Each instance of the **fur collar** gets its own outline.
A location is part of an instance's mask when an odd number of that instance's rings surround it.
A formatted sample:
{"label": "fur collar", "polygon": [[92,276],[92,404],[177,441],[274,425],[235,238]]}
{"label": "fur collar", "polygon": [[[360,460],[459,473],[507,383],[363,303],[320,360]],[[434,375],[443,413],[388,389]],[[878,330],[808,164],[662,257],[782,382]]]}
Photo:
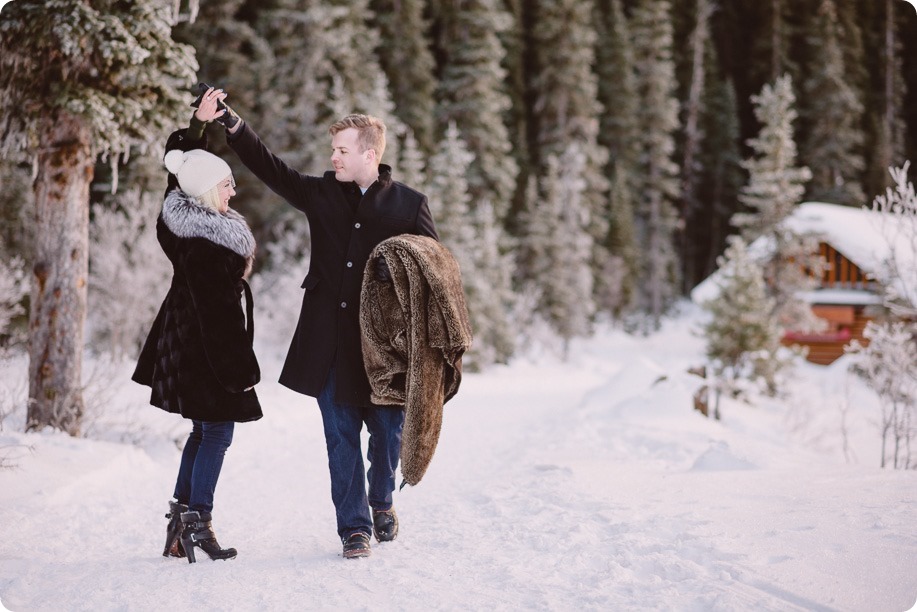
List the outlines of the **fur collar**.
{"label": "fur collar", "polygon": [[201,204],[180,189],[174,189],[168,193],[164,201],[162,214],[163,220],[170,231],[180,238],[202,238],[227,248],[249,260],[253,259],[256,244],[253,235],[244,218],[237,211],[230,209],[221,214]]}

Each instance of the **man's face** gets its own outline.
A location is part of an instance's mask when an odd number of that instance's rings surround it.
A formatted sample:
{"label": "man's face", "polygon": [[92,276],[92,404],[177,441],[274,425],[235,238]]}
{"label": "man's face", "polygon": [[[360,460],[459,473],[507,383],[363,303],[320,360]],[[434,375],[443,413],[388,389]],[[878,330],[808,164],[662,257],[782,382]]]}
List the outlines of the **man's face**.
{"label": "man's face", "polygon": [[335,177],[338,181],[345,182],[354,181],[361,185],[371,173],[371,151],[362,151],[360,146],[357,142],[358,130],[354,128],[348,128],[339,132],[332,137],[332,150],[331,161],[335,171]]}

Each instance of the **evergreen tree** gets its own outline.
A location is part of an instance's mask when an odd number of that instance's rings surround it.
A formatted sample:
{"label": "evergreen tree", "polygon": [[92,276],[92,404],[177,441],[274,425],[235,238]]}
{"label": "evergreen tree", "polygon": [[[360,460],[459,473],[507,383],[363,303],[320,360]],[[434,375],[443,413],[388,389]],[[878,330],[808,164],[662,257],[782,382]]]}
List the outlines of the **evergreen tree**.
{"label": "evergreen tree", "polygon": [[902,81],[904,96],[901,112],[901,118],[905,128],[904,159],[917,159],[917,41],[911,33],[917,31],[917,11],[912,10],[908,7],[900,7],[896,14],[896,20],[901,41],[901,71],[899,75]]}
{"label": "evergreen tree", "polygon": [[675,146],[674,136],[678,126],[678,102],[675,96],[674,64],[672,58],[672,29],[669,17],[671,4],[666,0],[640,0],[632,18],[637,88],[640,102],[636,113],[638,130],[637,138],[640,154],[640,183],[635,191],[640,197],[637,208],[638,243],[644,246],[638,285],[638,303],[642,311],[649,316],[652,325],[658,329],[661,317],[675,297],[677,284],[676,260],[673,234],[678,222],[673,204],[679,192],[678,166],[672,160]]}
{"label": "evergreen tree", "polygon": [[640,255],[636,242],[636,232],[634,214],[634,205],[635,199],[629,188],[630,179],[626,177],[626,171],[615,168],[613,176],[610,198],[609,229],[607,244],[608,251],[611,255],[603,275],[604,281],[602,285],[608,293],[601,297],[599,303],[617,317],[632,311],[636,297],[636,284],[635,271],[639,269],[638,259]]}
{"label": "evergreen tree", "polygon": [[333,71],[329,52],[333,44],[333,33],[329,32],[326,24],[334,18],[333,9],[316,0],[274,0],[260,11],[255,23],[258,37],[269,45],[269,64],[262,67],[268,83],[254,92],[257,97],[251,108],[254,113],[251,122],[272,149],[293,167],[318,176],[329,167],[329,152],[328,127],[337,117],[332,117],[325,107],[330,96],[330,75]]}
{"label": "evergreen tree", "polygon": [[506,53],[499,38],[510,26],[510,17],[497,0],[459,0],[443,4],[438,15],[439,44],[443,58],[437,93],[437,116],[441,127],[455,121],[474,159],[469,169],[469,186],[472,196],[472,208],[485,200],[491,202],[501,218],[509,212],[519,167],[511,152],[512,144],[504,119],[512,104],[506,86],[507,71],[501,65]]}
{"label": "evergreen tree", "polygon": [[738,108],[735,90],[731,81],[720,77],[715,71],[708,80],[705,95],[707,99],[702,120],[706,143],[701,153],[702,176],[699,187],[699,198],[703,205],[701,214],[694,224],[685,228],[690,234],[692,243],[697,245],[697,256],[705,255],[696,262],[693,276],[688,277],[695,284],[712,273],[716,268],[716,259],[725,248],[730,229],[730,220],[738,207],[738,195],[745,179],[740,151],[740,132]]}
{"label": "evergreen tree", "polygon": [[[715,413],[719,419],[719,402],[721,394],[743,391],[741,381],[754,381],[762,375],[771,376],[773,371],[762,372],[756,366],[762,362],[761,357],[775,354],[782,334],[773,318],[774,298],[768,297],[762,272],[758,262],[749,256],[745,242],[740,237],[734,237],[726,251],[718,260],[719,269],[717,282],[718,294],[715,298],[704,303],[703,308],[709,316],[702,330],[706,341],[706,354],[711,367],[712,385],[715,395]],[[775,382],[767,380],[768,386],[775,386]]]}
{"label": "evergreen tree", "polygon": [[452,251],[462,270],[470,270],[475,240],[473,226],[467,222],[471,203],[467,173],[474,157],[463,140],[455,123],[449,123],[441,148],[430,160],[430,177],[428,198],[431,213],[436,221],[441,241]]}
{"label": "evergreen tree", "polygon": [[814,200],[861,206],[865,198],[861,185],[861,176],[866,164],[861,153],[864,138],[861,126],[863,110],[858,91],[848,80],[848,75],[840,42],[842,35],[833,0],[820,0],[815,28],[808,40],[813,52],[811,56],[813,69],[802,86],[807,103],[806,108],[808,128],[800,156],[812,173],[812,178],[807,197]]}
{"label": "evergreen tree", "polygon": [[0,97],[5,101],[0,122],[0,154],[7,156],[19,150],[35,157],[38,172],[34,185],[36,213],[35,250],[31,266],[34,271],[30,307],[30,354],[27,428],[36,429],[49,425],[77,436],[83,412],[81,361],[87,296],[89,193],[97,153],[108,154],[114,163],[120,155],[163,139],[176,124],[186,121],[187,101],[178,93],[190,85],[197,67],[192,48],[171,40],[172,13],[166,5],[148,0],[125,3],[102,0],[90,4],[75,0],[59,0],[50,11],[46,3],[23,0],[4,7],[0,44]]}
{"label": "evergreen tree", "polygon": [[637,161],[638,153],[635,146],[637,127],[635,123],[636,111],[639,105],[634,74],[634,54],[631,41],[629,25],[620,0],[597,0],[595,20],[597,30],[595,71],[598,77],[597,95],[603,110],[599,115],[600,129],[597,141],[609,152],[609,167],[625,169],[632,173]]}
{"label": "evergreen tree", "polygon": [[500,236],[492,208],[488,204],[480,205],[471,211],[471,194],[468,173],[473,157],[454,123],[450,123],[440,150],[430,161],[431,177],[429,196],[431,211],[436,220],[442,242],[452,252],[459,264],[475,341],[468,353],[469,365],[476,368],[498,361],[504,361],[512,354],[514,341],[508,317],[512,304],[510,285],[510,259],[501,253]]}
{"label": "evergreen tree", "polygon": [[883,20],[884,38],[881,51],[882,62],[881,69],[882,77],[880,103],[880,115],[877,121],[877,133],[875,151],[869,171],[873,177],[870,183],[880,188],[889,186],[888,168],[899,165],[904,162],[905,125],[902,118],[902,112],[906,90],[906,86],[902,77],[903,68],[901,54],[901,42],[897,31],[895,19],[896,11],[895,6],[900,3],[893,0],[885,0]]}
{"label": "evergreen tree", "polygon": [[765,85],[760,94],[752,98],[755,108],[755,114],[761,126],[758,136],[748,142],[755,156],[745,161],[742,166],[749,172],[749,182],[743,190],[740,200],[750,212],[736,214],[733,218],[733,223],[742,230],[743,237],[749,242],[774,230],[792,211],[802,198],[805,183],[811,178],[811,174],[806,167],[796,167],[797,148],[794,140],[793,121],[798,117],[794,108],[795,96],[792,90],[792,81],[788,74],[778,79],[774,85]]}
{"label": "evergreen tree", "polygon": [[541,176],[545,176],[549,165],[547,160],[553,156],[555,160],[567,154],[572,143],[578,143],[581,155],[585,155],[582,177],[586,181],[584,199],[593,217],[591,234],[601,240],[607,230],[603,222],[609,185],[603,171],[608,159],[608,151],[598,144],[599,123],[596,118],[603,112],[598,100],[597,78],[591,67],[595,64],[595,46],[596,34],[592,21],[592,1],[562,0],[538,0],[536,4],[535,23],[533,33],[537,70],[533,83],[538,155]]}
{"label": "evergreen tree", "polygon": [[[861,130],[863,141],[859,152],[865,159],[868,143],[868,123],[869,101],[872,94],[869,73],[874,57],[867,57],[863,28],[868,26],[862,20],[860,8],[865,4],[861,2],[834,2],[839,26],[838,43],[841,50],[845,69],[845,82],[854,90],[854,94],[863,107],[857,127]],[[860,174],[862,187],[866,178],[865,169]],[[864,188],[864,193],[874,193]]]}
{"label": "evergreen tree", "polygon": [[[317,0],[273,0],[254,17],[258,38],[269,42],[269,64],[262,67],[267,79],[266,90],[257,94],[258,101],[252,123],[272,149],[292,166],[309,174],[320,175],[329,168],[329,125],[353,111],[379,115],[387,124],[387,144],[383,162],[396,168],[395,180],[401,179],[397,172],[402,124],[394,114],[385,76],[377,61],[378,32],[372,28],[366,0],[354,3],[332,2]],[[302,269],[301,255],[309,250],[308,228],[301,217],[290,212],[287,206],[258,182],[244,185],[241,195],[253,190],[264,203],[257,208],[262,216],[255,235],[268,238],[295,226],[300,237],[298,248],[285,239],[286,248],[266,251],[263,259],[279,271],[289,265]],[[273,259],[278,257],[292,257],[290,261]],[[347,53],[338,52],[341,47],[349,49]]]}
{"label": "evergreen tree", "polygon": [[638,163],[636,112],[638,104],[634,71],[634,60],[628,23],[620,0],[599,0],[596,5],[595,20],[598,34],[596,48],[596,73],[598,77],[598,99],[604,110],[599,116],[600,126],[598,142],[610,152],[605,174],[612,178],[608,204],[608,234],[604,243],[611,257],[606,264],[606,268],[597,278],[597,299],[600,306],[619,316],[633,305],[636,279],[638,271],[638,250],[635,242],[634,223],[634,191],[640,183],[636,174]]}
{"label": "evergreen tree", "polygon": [[784,75],[772,86],[766,84],[761,93],[753,98],[756,116],[762,125],[759,135],[749,142],[755,156],[742,164],[749,173],[749,181],[742,191],[740,200],[750,211],[734,214],[733,224],[742,229],[742,237],[749,242],[762,236],[767,240],[771,255],[765,269],[765,277],[782,325],[788,329],[800,330],[813,328],[816,323],[809,307],[796,297],[798,292],[812,288],[814,278],[820,277],[820,263],[815,254],[815,246],[808,238],[798,235],[784,223],[800,201],[811,174],[806,167],[796,167],[796,149],[792,125],[796,115],[791,77]]}
{"label": "evergreen tree", "polygon": [[533,12],[530,0],[504,0],[503,4],[510,16],[510,27],[500,35],[506,53],[503,62],[506,73],[506,91],[510,101],[510,107],[505,116],[511,147],[511,153],[516,161],[518,169],[514,191],[508,213],[502,218],[502,225],[508,234],[515,237],[521,235],[520,221],[529,206],[526,199],[531,177],[537,174],[534,164],[531,128],[532,111],[529,102],[529,84],[532,60],[530,28]]}
{"label": "evergreen tree", "polygon": [[[192,12],[197,19],[176,25],[173,35],[176,40],[194,46],[199,64],[199,80],[224,89],[228,94],[227,103],[252,125],[275,151],[287,153],[286,142],[277,137],[299,129],[288,129],[285,112],[291,96],[288,91],[278,86],[274,71],[280,67],[269,40],[281,46],[300,39],[291,32],[270,32],[268,36],[258,29],[258,16],[246,10],[245,0],[226,0],[222,2],[206,2]],[[233,200],[233,207],[244,213],[249,224],[260,234],[260,228],[285,210],[285,205],[264,184],[256,180],[244,180]],[[215,125],[209,128],[208,149],[228,162],[238,176],[249,176],[225,142],[222,126]],[[193,111],[188,105],[197,92],[183,92],[185,115],[172,129],[185,128]],[[287,11],[287,18],[291,24],[297,24],[294,17]],[[259,257],[257,264],[262,265],[265,261]]]}
{"label": "evergreen tree", "polygon": [[861,23],[860,6],[865,3],[849,2],[834,2],[840,31],[838,42],[843,54],[843,62],[847,69],[848,80],[862,93],[868,78],[868,62],[866,62],[865,49],[862,28],[865,24]]}
{"label": "evergreen tree", "polygon": [[429,24],[424,15],[424,2],[420,0],[370,0],[375,24],[379,31],[384,47],[384,53],[380,53],[379,60],[389,81],[395,113],[405,125],[411,129],[420,149],[428,152],[433,149],[435,129],[434,121],[436,81],[435,76],[435,63],[428,38]]}
{"label": "evergreen tree", "polygon": [[[598,79],[594,71],[596,35],[592,0],[539,0],[534,3],[535,10],[532,33],[535,68],[534,78],[532,82],[539,185],[551,188],[550,166],[562,158],[570,157],[573,143],[577,144],[575,157],[583,156],[582,172],[578,177],[585,182],[581,196],[590,223],[585,227],[592,250],[589,268],[593,276],[592,286],[595,291],[590,304],[601,294],[615,293],[604,285],[604,276],[609,264],[610,254],[605,246],[608,233],[608,198],[609,182],[605,174],[609,152],[598,143],[599,124],[597,119],[603,110],[598,100]],[[553,196],[539,190],[539,198],[543,201]],[[609,305],[602,303],[601,308],[607,309]],[[579,323],[571,322],[579,330]]]}
{"label": "evergreen tree", "polygon": [[[355,112],[373,115],[383,120],[387,127],[386,149],[383,162],[395,167],[399,158],[399,141],[405,130],[405,126],[395,114],[386,76],[380,65],[378,50],[380,45],[379,32],[370,25],[372,14],[369,9],[369,0],[325,0],[324,5],[328,7],[327,19],[323,24],[328,34],[327,38],[328,46],[323,50],[329,60],[326,66],[328,72],[315,75],[320,80],[329,84],[327,103],[319,114],[319,120],[327,126],[344,116]],[[343,48],[348,52],[342,53],[338,50]]]}
{"label": "evergreen tree", "polygon": [[474,278],[463,275],[468,299],[474,303],[474,316],[472,320],[476,341],[470,352],[476,364],[506,363],[515,351],[518,328],[509,317],[516,305],[516,299],[512,289],[513,263],[513,253],[506,243],[508,239],[500,225],[493,207],[486,202],[478,205],[471,214],[471,220],[476,229]]}
{"label": "evergreen tree", "polygon": [[584,196],[588,184],[584,178],[587,156],[579,150],[579,145],[572,143],[562,157],[549,156],[547,172],[538,188],[540,202],[527,214],[526,225],[528,231],[526,246],[530,253],[531,278],[536,298],[535,312],[543,317],[563,341],[565,357],[572,337],[587,336],[591,329],[591,320],[595,312],[593,300],[593,276],[590,270],[594,245],[588,230],[590,226],[590,208]]}
{"label": "evergreen tree", "polygon": [[399,181],[409,186],[422,192],[427,192],[427,185],[425,157],[419,147],[419,144],[415,138],[412,130],[408,128],[404,139],[404,143],[401,149],[401,157],[399,165]]}
{"label": "evergreen tree", "polygon": [[770,48],[771,56],[769,80],[774,80],[781,75],[790,71],[790,62],[789,57],[790,53],[789,34],[785,14],[786,8],[785,4],[786,0],[770,0]]}
{"label": "evergreen tree", "polygon": [[796,79],[799,74],[799,65],[796,55],[796,43],[799,33],[796,22],[800,16],[812,11],[811,0],[737,0],[718,4],[718,12],[729,13],[721,23],[721,36],[731,38],[729,48],[722,50],[723,57],[727,64],[731,62],[730,75],[736,83],[740,100],[745,100],[754,91],[759,91],[763,83],[772,82],[782,74],[789,73]]}

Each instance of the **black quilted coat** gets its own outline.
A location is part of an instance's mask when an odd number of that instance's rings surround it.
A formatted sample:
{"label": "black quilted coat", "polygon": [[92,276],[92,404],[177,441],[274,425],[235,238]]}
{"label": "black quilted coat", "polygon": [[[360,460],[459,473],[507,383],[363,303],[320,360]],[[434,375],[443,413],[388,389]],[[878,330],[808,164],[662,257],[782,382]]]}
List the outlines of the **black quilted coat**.
{"label": "black quilted coat", "polygon": [[[261,418],[262,411],[254,390],[245,391],[260,381],[260,370],[252,346],[251,295],[243,276],[253,257],[255,241],[243,218],[231,209],[222,215],[199,204],[176,187],[167,193],[157,224],[157,237],[173,266],[172,283],[141,352],[132,380],[152,388],[151,404],[190,419],[206,421],[249,421]],[[243,311],[241,299],[245,292],[248,313]]]}

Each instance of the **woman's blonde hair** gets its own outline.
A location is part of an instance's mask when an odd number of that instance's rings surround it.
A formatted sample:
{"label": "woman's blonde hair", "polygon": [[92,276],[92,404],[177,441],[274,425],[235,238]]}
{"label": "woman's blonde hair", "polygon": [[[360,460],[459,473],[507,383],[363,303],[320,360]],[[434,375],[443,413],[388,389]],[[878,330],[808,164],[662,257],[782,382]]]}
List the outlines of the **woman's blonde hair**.
{"label": "woman's blonde hair", "polygon": [[220,195],[220,187],[228,178],[230,181],[230,186],[235,188],[235,182],[231,173],[230,175],[221,180],[213,187],[196,198],[204,206],[217,212],[221,212],[222,201]]}
{"label": "woman's blonde hair", "polygon": [[201,195],[197,197],[197,200],[206,207],[220,213],[221,201],[219,191],[219,186],[218,184]]}

